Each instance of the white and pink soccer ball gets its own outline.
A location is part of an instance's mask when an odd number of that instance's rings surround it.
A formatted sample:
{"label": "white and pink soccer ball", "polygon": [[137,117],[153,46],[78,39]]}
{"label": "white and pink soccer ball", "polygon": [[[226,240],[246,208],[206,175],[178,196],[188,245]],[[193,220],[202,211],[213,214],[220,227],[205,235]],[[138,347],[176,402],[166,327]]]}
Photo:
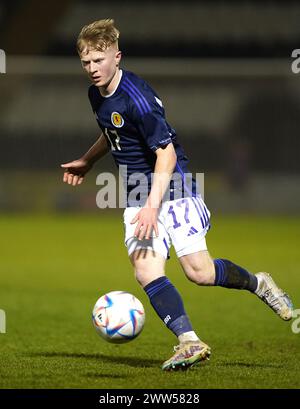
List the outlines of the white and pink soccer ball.
{"label": "white and pink soccer ball", "polygon": [[144,326],[145,318],[144,308],[141,302],[133,295],[124,291],[112,291],[100,297],[94,306],[92,318],[95,329],[100,336],[107,341],[113,343],[125,343],[130,341],[137,337],[141,332]]}

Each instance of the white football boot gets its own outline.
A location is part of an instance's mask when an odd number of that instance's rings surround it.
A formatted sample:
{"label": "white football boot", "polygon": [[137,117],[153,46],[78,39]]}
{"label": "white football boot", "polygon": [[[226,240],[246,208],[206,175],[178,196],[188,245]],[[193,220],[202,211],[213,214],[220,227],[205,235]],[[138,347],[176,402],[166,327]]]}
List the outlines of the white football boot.
{"label": "white football boot", "polygon": [[287,321],[292,318],[293,309],[293,305],[291,300],[289,296],[281,289],[277,286],[272,278],[268,273],[261,272],[256,274],[258,282],[258,286],[255,292],[255,294],[273,310],[282,319]]}
{"label": "white football boot", "polygon": [[199,340],[195,341],[187,341],[180,344],[174,347],[175,354],[169,359],[162,364],[162,370],[167,371],[187,370],[188,368],[201,361],[209,360],[211,350],[209,346],[203,342]]}

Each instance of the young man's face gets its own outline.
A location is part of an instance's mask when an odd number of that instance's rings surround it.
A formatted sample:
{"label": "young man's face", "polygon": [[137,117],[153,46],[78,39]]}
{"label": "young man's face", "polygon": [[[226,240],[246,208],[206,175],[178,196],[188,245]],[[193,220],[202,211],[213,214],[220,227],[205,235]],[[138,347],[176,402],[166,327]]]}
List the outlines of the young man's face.
{"label": "young man's face", "polygon": [[116,72],[118,66],[121,59],[121,53],[114,44],[112,45],[104,51],[100,51],[93,49],[86,49],[80,56],[82,65],[84,69],[87,73],[92,82],[98,87],[108,88],[108,87]]}

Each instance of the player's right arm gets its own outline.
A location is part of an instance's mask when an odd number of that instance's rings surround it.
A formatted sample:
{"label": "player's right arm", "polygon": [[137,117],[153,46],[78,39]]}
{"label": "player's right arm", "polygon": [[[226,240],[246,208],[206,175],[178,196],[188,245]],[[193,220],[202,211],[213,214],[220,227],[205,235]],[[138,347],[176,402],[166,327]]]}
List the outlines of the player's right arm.
{"label": "player's right arm", "polygon": [[64,182],[74,186],[79,185],[83,182],[84,177],[87,172],[91,169],[95,162],[102,158],[110,149],[107,143],[107,140],[102,133],[95,143],[82,157],[76,160],[60,165],[64,169],[63,182]]}

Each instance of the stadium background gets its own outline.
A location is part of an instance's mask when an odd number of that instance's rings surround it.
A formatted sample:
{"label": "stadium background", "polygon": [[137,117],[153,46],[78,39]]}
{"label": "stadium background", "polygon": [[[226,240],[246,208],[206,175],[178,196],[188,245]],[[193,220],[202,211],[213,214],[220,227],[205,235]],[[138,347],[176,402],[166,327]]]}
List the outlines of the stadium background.
{"label": "stadium background", "polygon": [[[96,205],[96,175],[102,171],[116,171],[110,155],[97,165],[80,188],[74,189],[62,183],[60,164],[80,156],[97,138],[99,131],[87,98],[88,81],[83,73],[75,49],[76,38],[82,26],[99,18],[113,17],[121,33],[120,48],[123,53],[123,67],[139,74],[152,84],[165,104],[168,121],[176,130],[190,160],[190,171],[205,173],[205,199],[213,215],[213,227],[209,244],[215,253],[236,260],[254,270],[265,266],[272,269],[276,278],[299,301],[300,281],[295,267],[299,258],[300,166],[299,156],[300,75],[292,72],[292,51],[300,47],[300,6],[298,1],[133,1],[85,1],[81,0],[44,2],[15,0],[0,2],[0,46],[7,54],[7,73],[0,75],[0,132],[1,138],[0,161],[0,193],[2,266],[0,307],[7,313],[7,334],[0,336],[0,346],[11,358],[2,368],[3,387],[71,387],[86,387],[87,383],[74,377],[73,382],[39,383],[31,371],[21,382],[18,376],[24,368],[11,369],[18,356],[31,361],[56,357],[61,361],[59,336],[63,335],[65,304],[84,321],[96,297],[113,288],[116,281],[139,296],[146,304],[147,300],[134,282],[123,244],[121,210],[99,210]],[[179,277],[174,257],[169,265],[174,279],[191,300],[188,308],[196,309],[196,290]],[[23,314],[25,337],[35,335],[32,350],[26,358],[29,347],[25,341],[23,347],[12,347],[20,330],[14,318]],[[292,346],[300,338],[268,316],[272,341],[275,335],[274,328],[289,338]],[[48,317],[55,334],[58,315],[61,332],[51,338],[58,350],[47,347],[47,323],[42,324],[42,313]],[[234,301],[222,290],[217,293],[229,310],[244,302],[236,294]],[[145,329],[148,341],[151,326],[166,335],[147,305],[150,323]],[[97,359],[97,341],[88,330],[83,342],[90,344]],[[298,373],[286,381],[285,387],[300,386]],[[224,331],[240,325],[240,317],[234,316]],[[77,330],[70,312],[68,334]],[[61,309],[53,305],[56,293],[61,295]],[[256,366],[250,386],[255,387],[258,370]],[[223,387],[248,387],[228,381]],[[118,387],[112,376],[112,383],[104,383],[105,387]],[[76,310],[71,302],[78,297],[80,301]],[[33,306],[42,302],[41,313],[37,312]],[[30,322],[37,322],[35,330],[29,331]],[[207,301],[214,304],[214,297],[210,291]],[[204,387],[219,387],[213,380]],[[95,375],[90,387],[99,386]],[[156,367],[164,358],[158,352]],[[177,386],[184,387],[188,384],[179,379]],[[125,355],[134,350],[135,346],[128,346]],[[80,349],[68,358],[75,360]],[[57,378],[64,379],[65,367]],[[207,297],[201,289],[201,297]],[[220,314],[217,308],[212,314]]]}

